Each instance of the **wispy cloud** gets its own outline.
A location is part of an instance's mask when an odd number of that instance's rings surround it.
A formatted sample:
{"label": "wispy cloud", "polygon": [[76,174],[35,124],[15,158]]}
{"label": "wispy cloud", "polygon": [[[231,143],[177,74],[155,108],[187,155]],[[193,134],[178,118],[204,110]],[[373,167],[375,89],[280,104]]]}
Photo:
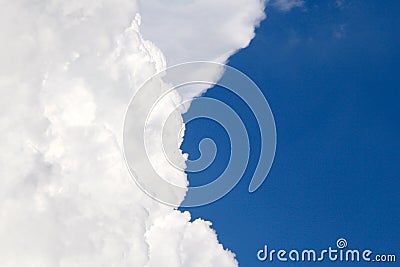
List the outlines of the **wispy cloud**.
{"label": "wispy cloud", "polygon": [[305,1],[301,0],[273,0],[270,5],[274,7],[283,12],[287,12],[295,8],[303,7],[305,3]]}
{"label": "wispy cloud", "polygon": [[335,7],[341,9],[345,6],[346,3],[345,0],[336,0],[335,3]]}
{"label": "wispy cloud", "polygon": [[346,33],[346,24],[342,24],[333,31],[333,36],[334,38],[340,40],[338,39],[343,39],[345,37]]}

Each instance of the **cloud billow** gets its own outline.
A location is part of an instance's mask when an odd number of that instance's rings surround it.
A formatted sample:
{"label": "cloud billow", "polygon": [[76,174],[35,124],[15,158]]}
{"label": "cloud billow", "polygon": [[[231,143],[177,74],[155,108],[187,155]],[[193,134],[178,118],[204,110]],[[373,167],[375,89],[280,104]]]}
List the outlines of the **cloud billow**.
{"label": "cloud billow", "polygon": [[[226,3],[221,0],[202,4],[202,1],[190,1],[191,10],[172,1],[164,14],[155,0],[153,12],[148,5],[143,7],[142,18],[138,2],[129,0],[35,1],[22,0],[4,3],[0,12],[1,49],[0,54],[0,143],[2,150],[0,165],[0,266],[238,266],[233,253],[223,248],[209,222],[200,219],[190,222],[190,214],[156,202],[141,191],[132,180],[125,164],[122,149],[123,118],[131,97],[147,78],[164,69],[168,62],[178,62],[196,59],[224,61],[238,49],[246,46],[254,35],[254,28],[263,17],[263,3],[257,0],[243,1],[243,5],[233,3],[226,13],[222,11]],[[201,28],[205,18],[214,24],[205,35],[218,39],[218,45],[196,46],[196,53],[182,53],[197,45],[198,38],[190,37],[193,29]],[[179,22],[167,36],[157,30],[157,15],[175,16]],[[189,14],[203,14],[189,21],[192,26],[179,26]],[[187,182],[185,172],[175,172],[173,178],[183,183]],[[171,49],[169,41],[175,34],[180,50]],[[144,40],[141,31],[141,19],[149,34]],[[182,117],[176,116],[175,125],[182,126]],[[215,14],[222,17],[212,21]],[[213,73],[216,79],[222,73]],[[234,29],[242,31],[234,35]]]}

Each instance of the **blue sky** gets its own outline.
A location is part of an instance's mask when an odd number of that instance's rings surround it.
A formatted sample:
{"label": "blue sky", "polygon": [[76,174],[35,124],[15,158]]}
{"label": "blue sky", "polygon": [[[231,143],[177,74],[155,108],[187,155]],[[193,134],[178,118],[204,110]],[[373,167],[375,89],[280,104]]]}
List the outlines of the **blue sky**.
{"label": "blue sky", "polygon": [[[295,264],[274,262],[262,263],[257,260],[256,253],[266,244],[275,248],[292,249],[316,248],[321,249],[335,245],[336,240],[341,237],[347,238],[350,248],[370,249],[382,253],[398,253],[400,242],[400,207],[399,182],[400,144],[399,102],[400,92],[399,64],[400,56],[400,3],[396,1],[342,1],[340,6],[334,1],[306,1],[304,7],[285,12],[267,7],[267,19],[263,21],[249,47],[241,51],[230,59],[229,65],[238,68],[255,81],[267,98],[275,117],[278,139],[276,157],[270,174],[259,190],[252,194],[247,193],[247,189],[258,159],[259,132],[255,121],[248,107],[234,96],[219,88],[210,89],[205,95],[223,100],[236,110],[245,121],[251,137],[251,159],[244,177],[235,189],[222,199],[207,206],[189,209],[194,219],[200,217],[212,221],[221,243],[236,253],[240,266],[282,266]],[[182,148],[192,159],[198,157],[198,141],[205,137],[213,138],[218,146],[218,155],[213,165],[203,172],[189,175],[190,184],[204,183],[222,171],[229,157],[229,143],[226,132],[221,126],[206,120],[198,120],[189,123]],[[318,266],[338,266],[342,263],[309,263]]]}

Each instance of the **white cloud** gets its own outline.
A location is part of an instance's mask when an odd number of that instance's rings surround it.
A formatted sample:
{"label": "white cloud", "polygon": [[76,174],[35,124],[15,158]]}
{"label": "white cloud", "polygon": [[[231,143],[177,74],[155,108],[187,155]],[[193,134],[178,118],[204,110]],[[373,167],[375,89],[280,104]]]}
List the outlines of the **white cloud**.
{"label": "white cloud", "polygon": [[[142,33],[145,38],[153,41],[161,49],[168,59],[167,62],[169,66],[190,61],[203,61],[208,60],[221,63],[225,63],[231,55],[235,53],[237,50],[248,46],[255,33],[254,32],[255,28],[265,16],[264,9],[267,1],[261,0],[192,0],[186,1],[140,0],[143,21],[142,26]],[[208,87],[201,86],[193,88],[193,92],[183,96],[190,98],[200,93]],[[214,78],[217,81],[221,74],[217,74]]]}
{"label": "white cloud", "polygon": [[254,28],[265,15],[263,11],[265,2],[260,0],[237,0],[233,1],[229,0],[195,0],[183,1],[141,0],[141,11],[143,19],[142,31],[145,38],[153,41],[164,53],[168,59],[168,64],[172,65],[183,62],[201,60],[212,60],[220,62],[225,62],[229,56],[239,49],[246,47],[254,36]]}
{"label": "white cloud", "polygon": [[275,0],[270,4],[279,10],[285,12],[292,10],[293,8],[297,8],[305,6],[304,5],[305,1],[301,0]]}
{"label": "white cloud", "polygon": [[[0,23],[0,145],[2,149],[0,156],[0,266],[161,266],[168,262],[170,266],[237,266],[234,255],[220,245],[209,223],[201,220],[190,223],[190,215],[155,202],[139,190],[130,177],[123,159],[121,144],[123,117],[130,98],[136,89],[146,78],[165,67],[167,61],[173,63],[196,59],[200,60],[217,59],[222,62],[237,49],[245,47],[253,36],[254,25],[263,17],[262,4],[257,0],[247,1],[217,1],[168,2],[168,8],[154,1],[154,10],[143,4],[143,23],[151,42],[143,39],[139,29],[140,17],[135,15],[139,10],[137,2],[128,0],[79,0],[9,1],[1,0]],[[178,180],[187,179],[182,171],[174,178]],[[175,125],[182,125],[182,119],[177,115]],[[168,23],[160,30],[157,21]]]}

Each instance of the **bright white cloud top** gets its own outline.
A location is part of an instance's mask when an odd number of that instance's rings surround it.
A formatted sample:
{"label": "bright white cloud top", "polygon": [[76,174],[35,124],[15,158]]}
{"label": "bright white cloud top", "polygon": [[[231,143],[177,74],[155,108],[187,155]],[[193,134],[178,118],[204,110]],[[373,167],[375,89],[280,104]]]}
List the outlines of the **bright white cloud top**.
{"label": "bright white cloud top", "polygon": [[[122,153],[122,133],[125,110],[134,92],[144,80],[171,64],[193,60],[214,60],[223,62],[238,49],[247,46],[254,34],[254,28],[263,17],[263,4],[260,0],[218,1],[172,1],[150,0],[140,4],[131,0],[9,1],[1,0],[0,21],[0,145],[2,149],[0,164],[0,266],[220,266],[238,266],[234,256],[219,243],[210,223],[200,220],[190,223],[190,213],[183,213],[156,202],[140,191],[129,175]],[[179,172],[174,179],[186,182],[185,172]],[[181,117],[177,116],[176,125],[182,125]],[[141,16],[145,40],[141,33]]]}

